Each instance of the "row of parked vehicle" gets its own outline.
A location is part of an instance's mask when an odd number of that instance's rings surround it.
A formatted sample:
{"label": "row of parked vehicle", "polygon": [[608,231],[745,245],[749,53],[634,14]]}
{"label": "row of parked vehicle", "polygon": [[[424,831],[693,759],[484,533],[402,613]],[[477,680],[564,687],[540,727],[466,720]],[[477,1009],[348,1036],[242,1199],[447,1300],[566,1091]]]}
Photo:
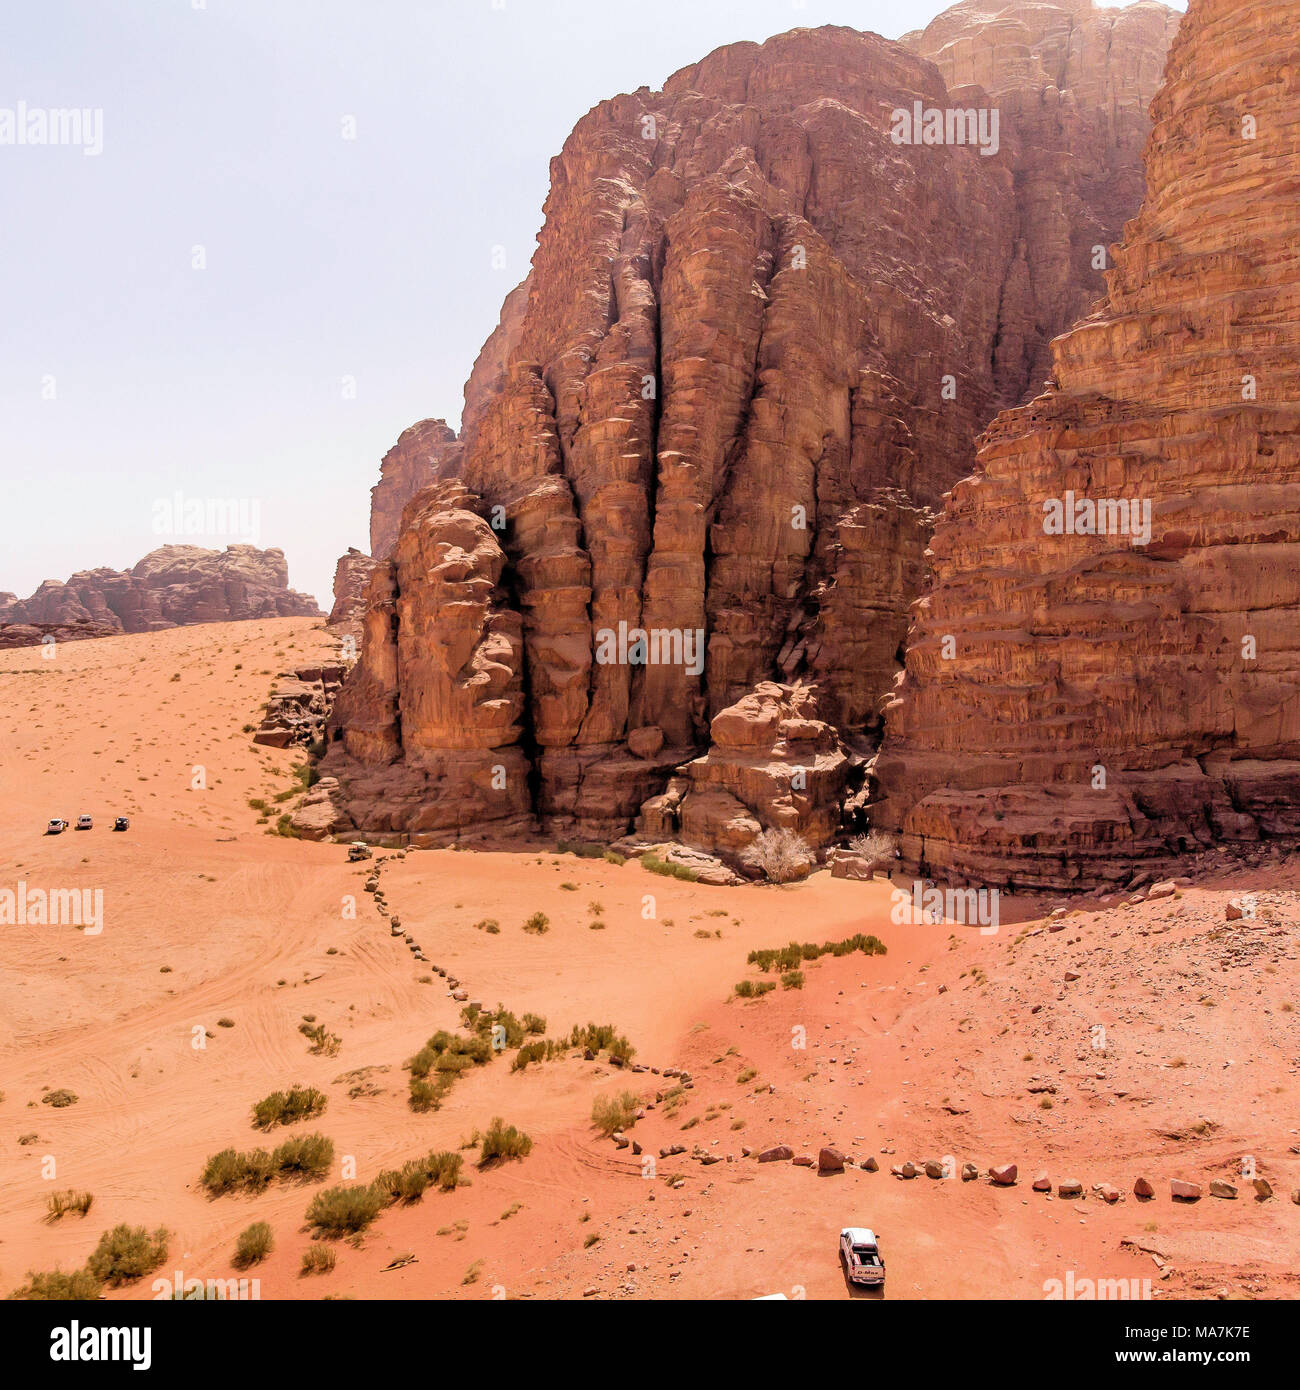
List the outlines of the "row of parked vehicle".
{"label": "row of parked vehicle", "polygon": [[[70,828],[70,823],[64,818],[53,818],[48,822],[46,834],[55,835],[60,834]],[[93,819],[91,815],[82,813],[77,819],[75,826],[75,830],[89,830],[93,828]],[[129,829],[129,818],[125,816],[119,816],[114,819],[113,831],[125,831]]]}

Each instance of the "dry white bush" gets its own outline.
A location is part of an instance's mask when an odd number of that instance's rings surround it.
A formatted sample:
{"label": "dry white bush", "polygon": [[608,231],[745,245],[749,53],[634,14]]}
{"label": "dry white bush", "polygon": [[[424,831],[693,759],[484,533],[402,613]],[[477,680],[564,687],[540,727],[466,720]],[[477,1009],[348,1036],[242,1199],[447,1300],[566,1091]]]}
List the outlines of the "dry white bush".
{"label": "dry white bush", "polygon": [[893,861],[898,855],[898,844],[895,836],[874,828],[867,833],[855,836],[849,842],[849,849],[854,853],[872,861]]}
{"label": "dry white bush", "polygon": [[761,832],[740,857],[746,865],[760,870],[770,882],[783,883],[805,876],[815,866],[816,856],[805,839],[789,828],[771,828]]}

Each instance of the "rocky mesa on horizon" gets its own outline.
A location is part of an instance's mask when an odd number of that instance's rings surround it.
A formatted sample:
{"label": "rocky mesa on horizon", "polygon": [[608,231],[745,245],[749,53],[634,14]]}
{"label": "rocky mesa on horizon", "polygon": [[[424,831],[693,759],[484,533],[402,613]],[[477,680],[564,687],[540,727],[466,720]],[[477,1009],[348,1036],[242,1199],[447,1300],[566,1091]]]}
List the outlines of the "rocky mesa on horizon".
{"label": "rocky mesa on horizon", "polygon": [[[322,782],[301,830],[407,835],[415,844],[498,837],[539,825],[566,838],[614,839],[635,826],[736,854],[765,826],[791,826],[823,844],[857,795],[902,655],[910,605],[922,588],[931,529],[948,490],[974,466],[975,438],[996,412],[1036,393],[1048,368],[1048,345],[1102,294],[1105,252],[1140,206],[1147,113],[1180,15],[1148,0],[1120,11],[1065,0],[1054,5],[958,5],[900,44],[847,28],[806,29],[719,49],[664,84],[603,102],[580,121],[556,160],[530,279],[513,293],[468,385],[462,429],[392,526],[412,471],[390,454],[376,494],[373,556],[360,661],[336,702]],[[901,142],[898,112],[922,117]]]}
{"label": "rocky mesa on horizon", "polygon": [[192,624],[284,617],[322,617],[315,599],[288,588],[288,570],[283,551],[236,543],[219,552],[188,545],[167,545],[150,552],[128,571],[102,567],[75,573],[66,581],[45,580],[26,601],[8,593],[0,593],[0,647],[38,644],[48,635],[63,640],[155,631]]}

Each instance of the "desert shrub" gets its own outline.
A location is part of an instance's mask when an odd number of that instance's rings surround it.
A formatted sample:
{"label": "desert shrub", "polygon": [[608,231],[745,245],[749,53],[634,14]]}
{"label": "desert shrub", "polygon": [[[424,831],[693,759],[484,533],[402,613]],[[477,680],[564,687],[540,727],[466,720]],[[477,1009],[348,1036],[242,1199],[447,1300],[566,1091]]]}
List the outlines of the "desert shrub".
{"label": "desert shrub", "polygon": [[601,856],[605,861],[620,867],[626,863],[626,857],[610,849],[606,849]]}
{"label": "desert shrub", "polygon": [[531,1035],[538,1036],[543,1035],[546,1030],[546,1019],[538,1014],[526,1012],[521,1021],[526,1032]]}
{"label": "desert shrub", "polygon": [[816,857],[806,840],[788,827],[764,829],[742,853],[741,861],[748,866],[760,870],[769,881],[776,883],[786,883],[806,876],[815,865]]}
{"label": "desert shrub", "polygon": [[521,1071],[534,1062],[549,1061],[566,1045],[562,1042],[558,1044],[551,1040],[542,1039],[524,1044],[519,1050],[512,1063],[512,1071]]}
{"label": "desert shrub", "polygon": [[416,1075],[410,1080],[408,1102],[411,1109],[419,1114],[438,1109],[451,1079],[442,1075],[432,1082]]}
{"label": "desert shrub", "polygon": [[456,1072],[462,1065],[454,1060],[439,1068],[438,1063],[443,1057],[464,1059],[464,1065],[481,1065],[491,1060],[492,1054],[490,1037],[477,1033],[472,1038],[440,1030],[430,1037],[420,1052],[408,1061],[407,1066],[415,1078],[423,1078],[436,1069]]}
{"label": "desert shrub", "polygon": [[781,984],[783,989],[801,989],[806,981],[802,971],[792,970],[781,975]]}
{"label": "desert shrub", "polygon": [[233,1264],[238,1268],[246,1268],[263,1260],[273,1247],[273,1231],[267,1222],[256,1222],[247,1227],[237,1238]]}
{"label": "desert shrub", "polygon": [[568,1046],[587,1048],[594,1052],[607,1051],[609,1056],[623,1063],[628,1063],[635,1054],[635,1050],[625,1037],[617,1033],[612,1024],[598,1025],[589,1022],[585,1027],[575,1026],[568,1038]]}
{"label": "desert shrub", "polygon": [[[520,1046],[529,1032],[545,1032],[545,1020],[535,1015],[526,1015],[528,1019],[540,1024],[540,1028],[531,1028],[502,1006],[491,1012],[467,1006],[462,1012],[462,1022],[474,1029],[478,1038],[486,1040],[491,1051]],[[500,1047],[494,1046],[499,1039]]]}
{"label": "desert shrub", "polygon": [[584,859],[593,859],[606,858],[613,852],[598,844],[562,841],[556,845],[556,852],[561,854],[569,853]]}
{"label": "desert shrub", "polygon": [[376,1185],[390,1202],[400,1201],[411,1202],[418,1200],[431,1185],[443,1191],[451,1191],[458,1185],[463,1159],[462,1154],[445,1151],[433,1151],[422,1158],[408,1161],[401,1169],[384,1171],[376,1180]]}
{"label": "desert shrub", "polygon": [[334,1270],[336,1262],[336,1254],[334,1250],[326,1246],[314,1245],[303,1253],[300,1274],[305,1275],[323,1274]]}
{"label": "desert shrub", "polygon": [[99,1299],[103,1284],[87,1269],[83,1268],[70,1273],[64,1273],[60,1271],[38,1272],[28,1271],[26,1283],[10,1292],[8,1299],[18,1301],[86,1301]]}
{"label": "desert shrub", "polygon": [[133,1227],[120,1224],[102,1235],[96,1248],[87,1260],[87,1270],[101,1282],[117,1285],[137,1279],[157,1268],[166,1260],[169,1246],[170,1233],[161,1226],[151,1233],[142,1226]]}
{"label": "desert shrub", "polygon": [[253,1123],[255,1128],[266,1130],[282,1125],[288,1125],[303,1119],[315,1117],[325,1110],[327,1102],[326,1095],[316,1088],[294,1085],[287,1091],[275,1091],[253,1106]]}
{"label": "desert shrub", "polygon": [[531,915],[524,923],[523,930],[532,934],[542,934],[549,930],[549,918],[543,913],[539,911]]}
{"label": "desert shrub", "polygon": [[887,948],[876,936],[859,934],[836,942],[827,942],[820,944],[791,942],[784,948],[754,950],[749,953],[747,961],[766,973],[774,969],[779,972],[793,971],[804,961],[813,961],[827,954],[838,957],[858,952],[868,955],[887,954]]}
{"label": "desert shrub", "polygon": [[295,1137],[284,1142],[272,1152],[271,1163],[274,1174],[280,1180],[308,1181],[323,1178],[328,1172],[333,1163],[334,1147],[333,1141],[319,1132]]}
{"label": "desert shrub", "polygon": [[640,1103],[638,1097],[632,1092],[625,1090],[614,1095],[603,1097],[597,1097],[593,1103],[591,1115],[592,1122],[601,1133],[609,1135],[623,1129],[633,1122]]}
{"label": "desert shrub", "polygon": [[377,1185],[362,1185],[350,1187],[339,1186],[316,1193],[306,1213],[306,1222],[324,1236],[340,1236],[362,1231],[372,1223],[385,1203],[385,1193]]}
{"label": "desert shrub", "polygon": [[744,999],[757,998],[776,989],[775,982],[769,982],[744,980],[736,984],[735,992],[737,996]]}
{"label": "desert shrub", "polygon": [[530,1152],[532,1147],[532,1139],[512,1125],[507,1126],[500,1117],[495,1117],[485,1133],[476,1135],[480,1148],[479,1165],[484,1166],[511,1158],[522,1158]]}
{"label": "desert shrub", "polygon": [[482,919],[473,924],[475,929],[483,931],[489,934],[498,934],[500,930],[498,922],[494,919]]}
{"label": "desert shrub", "polygon": [[65,1108],[78,1102],[78,1096],[69,1090],[60,1088],[46,1093],[42,1098],[42,1102],[55,1108]]}
{"label": "desert shrub", "polygon": [[640,864],[646,870],[659,875],[690,882],[697,882],[699,878],[698,872],[684,865],[662,859],[651,852],[641,855]]}
{"label": "desert shrub", "polygon": [[342,1041],[338,1035],[328,1032],[323,1024],[313,1024],[305,1022],[299,1024],[299,1031],[313,1043],[309,1051],[314,1055],[335,1056],[339,1050]]}
{"label": "desert shrub", "polygon": [[851,838],[848,846],[851,851],[868,860],[881,861],[894,861],[898,856],[898,842],[895,836],[878,829],[873,829],[865,834],[860,834]]}
{"label": "desert shrub", "polygon": [[79,1192],[69,1189],[51,1193],[47,1198],[47,1220],[56,1221],[70,1211],[75,1211],[85,1217],[95,1200],[90,1192]]}
{"label": "desert shrub", "polygon": [[334,1150],[333,1141],[317,1132],[287,1140],[270,1153],[263,1149],[240,1152],[233,1149],[223,1150],[209,1158],[200,1180],[203,1187],[214,1197],[233,1191],[256,1192],[266,1187],[272,1180],[291,1181],[319,1180],[325,1176],[333,1162]]}

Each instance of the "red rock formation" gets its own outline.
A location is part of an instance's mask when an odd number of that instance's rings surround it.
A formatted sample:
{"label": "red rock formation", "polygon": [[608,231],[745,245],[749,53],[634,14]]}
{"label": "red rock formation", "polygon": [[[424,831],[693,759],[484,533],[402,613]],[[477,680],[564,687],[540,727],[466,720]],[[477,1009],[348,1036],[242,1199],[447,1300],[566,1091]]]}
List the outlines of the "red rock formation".
{"label": "red rock formation", "polygon": [[327,621],[329,626],[359,638],[366,607],[366,594],[376,562],[369,556],[352,547],[337,562],[333,585],[333,604]]}
{"label": "red rock formation", "polygon": [[1193,0],[1170,57],[1145,158],[1149,191],[1108,276],[1109,295],[1097,313],[1054,344],[1056,382],[1048,393],[994,421],[979,450],[980,473],[956,486],[933,539],[935,588],[917,604],[905,679],[888,712],[888,737],[875,767],[885,797],[876,818],[901,833],[904,859],[939,875],[1058,888],[1126,881],[1140,862],[1169,863],[1210,841],[1300,840],[1300,258],[1300,64],[1295,59],[1296,7],[1292,0]]}
{"label": "red rock formation", "polygon": [[408,502],[420,491],[438,478],[457,451],[457,435],[443,420],[427,419],[406,429],[381,461],[380,480],[372,490],[370,529],[371,555],[377,559],[387,558],[396,543],[402,513]]}
{"label": "red rock formation", "polygon": [[[83,622],[64,624],[30,624],[4,621],[0,617],[0,650],[21,647],[61,643],[117,635],[121,629],[107,623]],[[0,614],[3,614],[3,600],[13,595],[0,595]]]}
{"label": "red rock formation", "polygon": [[282,550],[232,544],[223,553],[184,545],[167,545],[148,554],[128,572],[103,568],[75,573],[67,582],[45,580],[30,598],[0,604],[0,623],[59,626],[93,624],[110,632],[145,632],[192,624],[275,617],[321,616],[314,599],[288,589],[288,571]]}
{"label": "red rock formation", "polygon": [[[530,806],[561,835],[617,836],[672,770],[708,742],[710,720],[767,680],[816,682],[822,715],[852,741],[873,732],[905,638],[907,606],[919,588],[934,506],[973,461],[973,438],[998,406],[1023,398],[1045,343],[1103,283],[1081,252],[1083,236],[1108,241],[1138,204],[1138,153],[1167,28],[1164,9],[1143,4],[1141,20],[1125,23],[1072,4],[1019,7],[1032,64],[994,58],[983,66],[1016,113],[1000,123],[998,149],[896,143],[897,111],[989,108],[993,99],[971,88],[949,93],[938,66],[899,44],[846,29],[804,30],[719,50],[664,85],[603,103],[581,120],[557,159],[529,284],[508,301],[510,330],[481,357],[495,386],[478,390],[460,439],[459,474],[504,552],[499,603],[521,620],[519,753],[531,766]],[[446,673],[391,661],[403,610],[429,614],[428,640],[443,640],[439,618],[410,587],[427,583],[415,569],[378,580],[379,622],[399,621],[393,641],[368,643],[343,726],[353,763],[393,765],[429,743],[424,723]],[[642,630],[674,639],[679,653],[699,633],[708,661],[603,659],[611,640]],[[469,752],[497,731],[472,707],[456,732],[437,717],[433,735]],[[1071,61],[1057,62],[1051,27],[1092,36]],[[954,38],[941,34],[912,40],[947,63]],[[975,43],[991,23],[965,10],[957,27]],[[437,794],[459,794],[451,760]],[[437,521],[423,508],[409,522],[428,532]],[[362,773],[335,760],[343,787]]]}
{"label": "red rock formation", "polygon": [[708,753],[682,767],[663,793],[646,801],[636,829],[650,840],[681,840],[730,860],[739,859],[765,827],[786,827],[799,832],[813,849],[823,848],[836,836],[849,761],[834,728],[822,720],[814,688],[761,682],[750,694],[712,718]]}

